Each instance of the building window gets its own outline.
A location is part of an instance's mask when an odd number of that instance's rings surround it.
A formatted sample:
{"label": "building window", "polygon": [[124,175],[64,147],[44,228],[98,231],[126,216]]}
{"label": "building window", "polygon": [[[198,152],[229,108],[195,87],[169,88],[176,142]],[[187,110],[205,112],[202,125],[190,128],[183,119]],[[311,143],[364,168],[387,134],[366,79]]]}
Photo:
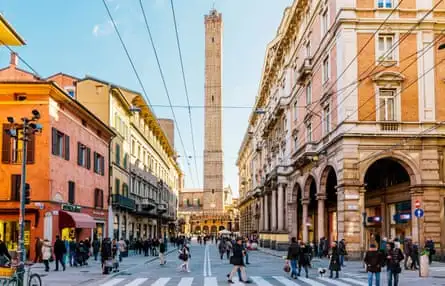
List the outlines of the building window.
{"label": "building window", "polygon": [[331,115],[330,106],[328,103],[323,109],[323,120],[324,134],[328,134],[330,132],[331,124]]}
{"label": "building window", "polygon": [[94,204],[95,208],[103,208],[103,190],[99,189],[95,189],[94,194]]}
{"label": "building window", "polygon": [[306,125],[306,139],[307,143],[312,142],[312,123],[310,122],[309,121]]}
{"label": "building window", "polygon": [[309,40],[306,44],[306,57],[309,58],[311,57],[311,43]]}
{"label": "building window", "polygon": [[377,4],[378,8],[393,8],[393,0],[377,0]]}
{"label": "building window", "polygon": [[[10,128],[10,124],[3,124],[2,137],[2,163],[7,164],[19,164],[22,162],[23,140],[11,137],[6,131]],[[28,137],[27,150],[27,164],[33,164],[35,160],[35,135],[31,133]],[[17,134],[18,138],[23,138],[23,130],[17,130]]]}
{"label": "building window", "polygon": [[83,143],[78,142],[77,146],[78,152],[78,165],[81,166],[86,167],[84,168],[90,169],[91,165],[90,163],[91,159],[90,157],[91,153],[91,149],[82,144]]}
{"label": "building window", "polygon": [[308,105],[312,104],[312,93],[311,82],[307,82],[309,83],[306,86],[306,105]]}
{"label": "building window", "polygon": [[125,154],[123,160],[123,165],[124,169],[127,169],[128,161],[128,154]]}
{"label": "building window", "polygon": [[379,120],[382,121],[395,121],[396,119],[396,103],[395,99],[396,95],[396,90],[394,89],[380,89],[379,92],[379,98],[378,102],[379,112]]}
{"label": "building window", "polygon": [[104,157],[98,153],[94,152],[94,172],[98,174],[103,176],[104,174]]}
{"label": "building window", "polygon": [[298,148],[298,136],[295,136],[293,137],[294,141],[294,150],[297,150]]}
{"label": "building window", "polygon": [[126,197],[128,197],[128,185],[125,183],[123,183],[122,188],[122,195]]}
{"label": "building window", "polygon": [[135,140],[132,140],[131,151],[131,153],[134,157],[136,154],[136,150],[135,147],[136,149],[135,144]]}
{"label": "building window", "polygon": [[297,121],[298,119],[298,101],[295,101],[293,107],[293,115],[294,121]]}
{"label": "building window", "polygon": [[117,177],[115,180],[115,192],[113,193],[117,194],[120,194],[120,181]]}
{"label": "building window", "polygon": [[52,128],[52,154],[64,158],[65,160],[69,160],[70,158],[70,145],[69,136],[63,133],[55,128]]}
{"label": "building window", "polygon": [[14,174],[12,175],[11,176],[11,200],[14,201],[20,201],[20,195],[21,179],[21,175],[19,174]]}
{"label": "building window", "polygon": [[140,161],[141,159],[141,147],[138,143],[138,150],[137,157]]}
{"label": "building window", "polygon": [[120,165],[120,156],[121,158],[120,151],[120,145],[116,143],[116,158],[115,158],[117,166],[118,165]]}
{"label": "building window", "polygon": [[75,183],[73,181],[69,181],[68,184],[68,203],[73,204],[75,203]]}
{"label": "building window", "polygon": [[329,16],[328,9],[326,9],[322,14],[322,19],[321,23],[322,27],[321,26],[322,31],[322,35],[324,35],[328,32],[329,26]]}
{"label": "building window", "polygon": [[378,40],[378,49],[377,53],[379,62],[380,61],[391,61],[395,60],[395,50],[393,47],[394,39],[394,35],[389,34],[382,34],[384,35],[379,35]]}
{"label": "building window", "polygon": [[328,80],[329,80],[330,76],[329,57],[326,57],[323,61],[323,66],[322,79],[324,85]]}

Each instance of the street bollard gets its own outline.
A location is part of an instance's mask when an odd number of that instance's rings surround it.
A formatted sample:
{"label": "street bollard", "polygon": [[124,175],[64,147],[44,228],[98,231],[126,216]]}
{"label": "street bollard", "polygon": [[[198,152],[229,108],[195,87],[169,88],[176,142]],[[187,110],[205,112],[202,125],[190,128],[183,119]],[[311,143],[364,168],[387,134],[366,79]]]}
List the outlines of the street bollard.
{"label": "street bollard", "polygon": [[428,277],[429,275],[429,260],[428,255],[421,255],[420,258],[420,277]]}

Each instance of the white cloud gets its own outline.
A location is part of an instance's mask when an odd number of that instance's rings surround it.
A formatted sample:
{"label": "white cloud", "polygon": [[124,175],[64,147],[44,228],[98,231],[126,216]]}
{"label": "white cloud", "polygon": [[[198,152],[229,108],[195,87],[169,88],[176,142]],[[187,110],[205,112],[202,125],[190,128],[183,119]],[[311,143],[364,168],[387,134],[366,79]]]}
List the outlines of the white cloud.
{"label": "white cloud", "polygon": [[106,36],[111,34],[114,32],[114,28],[112,22],[110,21],[105,22],[107,23],[98,24],[94,25],[93,29],[92,30],[92,34],[96,37],[102,36]]}

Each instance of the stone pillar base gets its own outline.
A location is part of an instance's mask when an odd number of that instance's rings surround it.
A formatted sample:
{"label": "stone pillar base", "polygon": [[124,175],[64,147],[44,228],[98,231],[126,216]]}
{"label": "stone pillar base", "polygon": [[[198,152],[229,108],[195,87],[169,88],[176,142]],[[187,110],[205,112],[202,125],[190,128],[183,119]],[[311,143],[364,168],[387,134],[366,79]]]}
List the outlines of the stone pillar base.
{"label": "stone pillar base", "polygon": [[271,246],[271,240],[269,239],[264,239],[263,242],[263,247],[266,248],[270,248]]}

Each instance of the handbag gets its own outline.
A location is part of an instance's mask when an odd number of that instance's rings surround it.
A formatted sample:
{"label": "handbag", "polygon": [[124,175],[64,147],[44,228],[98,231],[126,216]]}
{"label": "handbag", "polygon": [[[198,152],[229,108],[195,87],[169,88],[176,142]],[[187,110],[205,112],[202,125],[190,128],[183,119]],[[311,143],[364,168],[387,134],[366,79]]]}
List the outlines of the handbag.
{"label": "handbag", "polygon": [[286,261],[284,267],[283,268],[284,272],[289,273],[291,269],[291,268],[288,261]]}

